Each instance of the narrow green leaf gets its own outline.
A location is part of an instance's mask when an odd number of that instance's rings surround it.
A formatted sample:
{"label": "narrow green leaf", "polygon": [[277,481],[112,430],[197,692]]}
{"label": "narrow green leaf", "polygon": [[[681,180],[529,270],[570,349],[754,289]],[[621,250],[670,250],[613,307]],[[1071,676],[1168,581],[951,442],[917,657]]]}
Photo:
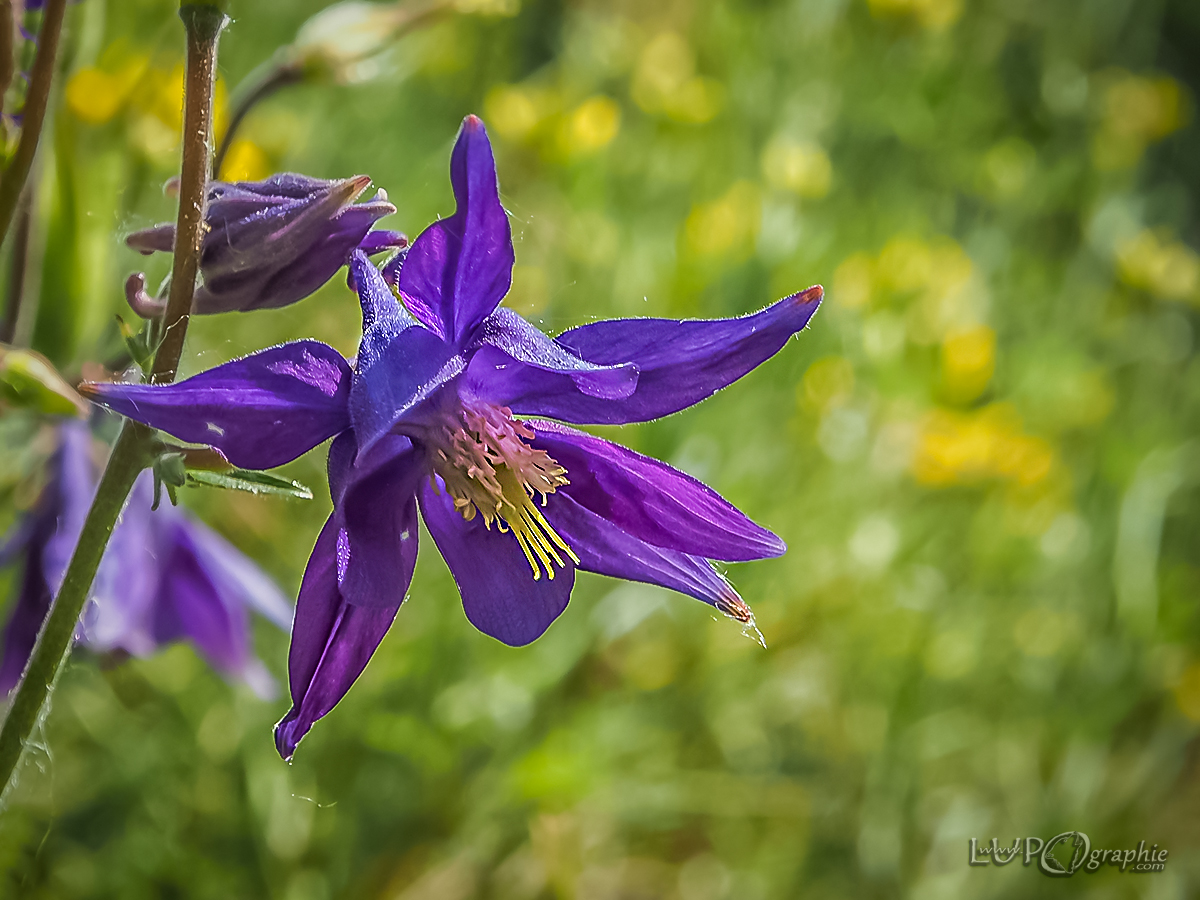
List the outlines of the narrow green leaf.
{"label": "narrow green leaf", "polygon": [[189,469],[187,473],[187,481],[189,485],[200,485],[233,490],[240,490],[258,494],[269,494],[285,496],[300,499],[312,499],[312,490],[297,482],[264,472],[236,469],[217,471],[198,469]]}

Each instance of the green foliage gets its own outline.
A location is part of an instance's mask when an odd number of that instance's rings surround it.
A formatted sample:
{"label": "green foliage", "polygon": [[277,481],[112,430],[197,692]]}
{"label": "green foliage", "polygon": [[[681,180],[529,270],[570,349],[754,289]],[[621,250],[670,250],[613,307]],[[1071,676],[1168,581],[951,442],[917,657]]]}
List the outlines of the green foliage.
{"label": "green foliage", "polygon": [[245,491],[255,494],[275,495],[306,500],[312,499],[313,495],[311,489],[295,481],[280,477],[268,472],[253,471],[232,468],[228,470],[214,471],[201,469],[187,471],[185,483],[198,486],[206,486],[234,490]]}
{"label": "green foliage", "polygon": [[[442,18],[335,83],[286,87],[250,114],[225,175],[248,178],[288,169],[326,178],[368,172],[400,210],[386,225],[415,233],[452,207],[445,165],[462,116],[477,111],[489,126],[518,247],[512,305],[551,332],[598,316],[735,316],[819,281],[829,298],[810,328],[767,365],[699,407],[659,422],[599,431],[702,477],[790,544],[784,558],[731,567],[731,578],[757,613],[765,649],[694,600],[582,575],[570,607],[544,638],[524,650],[506,648],[472,630],[428,538],[408,600],[363,677],[285,765],[276,757],[269,729],[288,707],[223,683],[184,647],[144,660],[74,660],[0,830],[0,897],[495,898],[734,898],[1187,897],[1196,894],[1200,645],[1197,480],[1200,130],[1195,117],[1200,21],[1193,4],[994,0],[689,0],[671,4],[530,0]],[[123,278],[135,268],[161,280],[168,262],[124,249],[122,235],[174,217],[161,185],[177,167],[179,22],[166,0],[84,1],[70,8],[67,76],[42,171],[39,210],[48,235],[35,348],[66,371],[119,354]],[[294,308],[192,320],[184,375],[280,341],[314,335],[353,356],[361,320],[341,278]],[[329,504],[240,491],[185,491],[180,496],[294,591]],[[1104,849],[1155,843],[1171,851],[1164,873],[1043,876],[1032,867],[968,867],[968,845],[1074,830]],[[322,3],[240,1],[222,41],[220,97],[289,40]],[[286,638],[264,625],[257,636],[262,656],[285,685]],[[287,483],[325,484],[319,450],[285,469]]]}

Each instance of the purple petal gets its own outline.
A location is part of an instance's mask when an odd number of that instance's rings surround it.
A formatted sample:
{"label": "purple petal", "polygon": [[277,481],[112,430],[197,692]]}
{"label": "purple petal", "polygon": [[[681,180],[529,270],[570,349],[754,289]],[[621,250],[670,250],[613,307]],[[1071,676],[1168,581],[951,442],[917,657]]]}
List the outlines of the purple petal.
{"label": "purple petal", "polygon": [[328,713],[345,694],[364,668],[393,621],[399,604],[393,608],[368,608],[345,603],[338,589],[337,526],[332,515],[320,533],[308,564],[300,590],[289,658],[289,682],[293,706],[276,727],[275,738],[278,751],[284,759],[290,759],[300,741],[316,721]]}
{"label": "purple petal", "polygon": [[385,251],[402,249],[408,245],[408,239],[403,233],[393,230],[379,229],[371,232],[359,242],[358,249],[369,255]]}
{"label": "purple petal", "polygon": [[555,568],[553,580],[544,574],[535,581],[530,565],[512,534],[484,527],[481,515],[467,523],[457,511],[445,491],[439,492],[427,484],[420,493],[421,510],[428,528],[458,587],[467,617],[477,629],[511,646],[523,646],[538,638],[566,608],[574,581],[575,567],[568,558],[565,568]]}
{"label": "purple petal", "polygon": [[626,580],[655,584],[691,596],[711,605],[727,615],[744,623],[753,622],[753,616],[748,607],[733,588],[705,559],[651,545],[623,531],[608,521],[582,507],[568,496],[557,493],[549,498],[545,514],[560,535],[580,558],[579,569]]}
{"label": "purple petal", "polygon": [[222,594],[231,598],[239,605],[259,613],[278,627],[286,631],[291,628],[295,608],[273,581],[253,562],[221,536],[190,516],[182,514],[180,518],[192,549],[215,586]]}
{"label": "purple petal", "polygon": [[50,590],[43,577],[39,549],[36,545],[31,545],[25,561],[19,588],[4,632],[3,645],[3,656],[0,662],[0,698],[16,686],[32,652],[38,632],[49,611],[51,600]]}
{"label": "purple petal", "polygon": [[174,244],[175,224],[165,223],[129,234],[126,239],[126,245],[146,255],[156,252],[172,252]]}
{"label": "purple petal", "polygon": [[339,525],[338,544],[338,580],[342,598],[356,606],[397,609],[403,599],[416,562],[419,530],[417,514],[416,489],[426,475],[421,452],[406,438],[393,435],[376,445],[375,451],[364,456],[362,469],[357,466],[349,473],[333,477],[330,482],[342,485],[335,515]]}
{"label": "purple petal", "polygon": [[170,536],[173,529],[150,509],[153,498],[153,478],[149,471],[140,474],[118,521],[100,564],[80,621],[80,632],[85,643],[98,652],[120,649],[137,656],[145,656],[154,652],[161,641],[155,633],[155,604],[164,558],[173,555]]}
{"label": "purple petal", "polygon": [[[217,184],[210,188],[211,201],[206,216],[208,230],[201,251],[200,267],[204,282],[193,303],[193,313],[206,313],[279,307],[295,302],[316,291],[344,264],[350,251],[365,240],[375,220],[395,212],[395,207],[384,199],[352,203],[371,181],[367,175],[327,182],[296,176],[273,183]],[[138,235],[139,246],[152,244],[156,235]],[[384,241],[382,246],[394,246],[395,238]]]}
{"label": "purple petal", "polygon": [[191,443],[208,444],[217,448],[235,465],[253,469],[271,468],[291,461],[349,426],[350,367],[336,350],[318,341],[301,340],[265,350],[214,368],[172,385],[141,385],[87,382],[79,390],[97,403]]}
{"label": "purple petal", "polygon": [[216,669],[228,675],[240,675],[246,668],[251,658],[249,642],[249,621],[245,608],[232,601],[214,582],[182,522],[178,520],[157,526],[169,531],[170,554],[163,562],[163,575],[155,605],[159,616],[157,636],[162,643],[177,637],[187,636]]}
{"label": "purple petal", "polygon": [[146,277],[144,273],[135,272],[128,277],[125,283],[125,294],[127,302],[136,315],[145,319],[151,319],[163,314],[166,308],[166,300],[153,297],[146,291]]}
{"label": "purple petal", "polygon": [[52,514],[55,520],[51,534],[47,537],[42,556],[43,577],[53,593],[57,592],[81,532],[96,489],[97,481],[96,470],[91,453],[92,445],[91,433],[86,424],[78,421],[64,421],[58,428],[59,445],[51,466],[53,474],[52,489],[57,493],[52,502]]}
{"label": "purple petal", "polygon": [[451,157],[451,179],[456,201],[456,214],[430,226],[414,242],[399,274],[399,288],[407,306],[419,320],[457,346],[463,346],[483,319],[491,313],[509,291],[514,260],[510,226],[500,201],[494,158],[483,123],[473,115],[465,119]]}
{"label": "purple petal", "polygon": [[597,365],[634,364],[639,373],[636,389],[625,399],[603,399],[582,394],[571,379],[528,366],[514,366],[496,372],[489,388],[498,396],[504,396],[514,413],[546,417],[579,424],[617,424],[649,420],[673,413],[703,400],[738,379],[778,352],[791,336],[804,328],[820,304],[822,288],[814,287],[784,299],[758,313],[738,318],[711,320],[633,319],[601,321],[571,329],[556,339],[564,348]]}
{"label": "purple petal", "polygon": [[786,546],[776,535],[756,524],[705,484],[663,463],[610,442],[553,423],[536,421],[530,423],[538,433],[533,446],[544,450],[566,469],[570,483],[561,490],[581,505],[644,542],[708,559],[743,561],[778,556],[785,552]]}
{"label": "purple petal", "polygon": [[632,364],[599,365],[584,360],[555,342],[511,309],[500,307],[481,324],[475,340],[485,348],[501,351],[502,356],[484,353],[478,364],[472,359],[472,368],[485,370],[479,380],[489,381],[492,371],[512,366],[514,361],[548,372],[567,376],[579,391],[591,397],[605,399],[623,399],[632,394],[638,383],[638,369]]}

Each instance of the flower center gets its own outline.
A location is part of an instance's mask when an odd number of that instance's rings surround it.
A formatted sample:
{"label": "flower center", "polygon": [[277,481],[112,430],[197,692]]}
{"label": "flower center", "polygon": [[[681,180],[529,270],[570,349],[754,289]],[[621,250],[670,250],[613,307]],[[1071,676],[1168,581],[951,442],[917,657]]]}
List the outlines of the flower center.
{"label": "flower center", "polygon": [[565,469],[544,451],[532,448],[529,443],[536,435],[529,426],[513,418],[509,408],[465,403],[446,413],[425,438],[431,450],[433,471],[442,478],[458,512],[468,521],[481,514],[488,530],[495,521],[500,532],[511,531],[529,562],[536,581],[544,572],[551,581],[555,576],[555,567],[565,568],[564,554],[577,564],[580,560],[546,520],[533,497],[540,496],[541,506],[556,489],[569,483]]}

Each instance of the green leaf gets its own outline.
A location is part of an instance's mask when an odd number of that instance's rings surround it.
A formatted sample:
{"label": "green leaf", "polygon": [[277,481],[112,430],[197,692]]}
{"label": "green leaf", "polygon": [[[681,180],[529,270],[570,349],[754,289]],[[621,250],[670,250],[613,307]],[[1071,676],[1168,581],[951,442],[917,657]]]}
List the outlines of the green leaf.
{"label": "green leaf", "polygon": [[151,329],[148,324],[137,332],[118,315],[116,318],[118,327],[131,358],[145,374],[149,374],[157,346],[151,335]]}
{"label": "green leaf", "polygon": [[216,471],[201,469],[189,469],[187,473],[187,481],[189,485],[214,487],[233,490],[240,490],[258,494],[270,494],[302,499],[312,499],[312,490],[299,483],[265,472],[235,469]]}
{"label": "green leaf", "polygon": [[43,356],[32,351],[0,347],[0,399],[12,405],[36,410],[46,414],[75,416],[85,419],[89,413],[90,407],[74,389]]}

